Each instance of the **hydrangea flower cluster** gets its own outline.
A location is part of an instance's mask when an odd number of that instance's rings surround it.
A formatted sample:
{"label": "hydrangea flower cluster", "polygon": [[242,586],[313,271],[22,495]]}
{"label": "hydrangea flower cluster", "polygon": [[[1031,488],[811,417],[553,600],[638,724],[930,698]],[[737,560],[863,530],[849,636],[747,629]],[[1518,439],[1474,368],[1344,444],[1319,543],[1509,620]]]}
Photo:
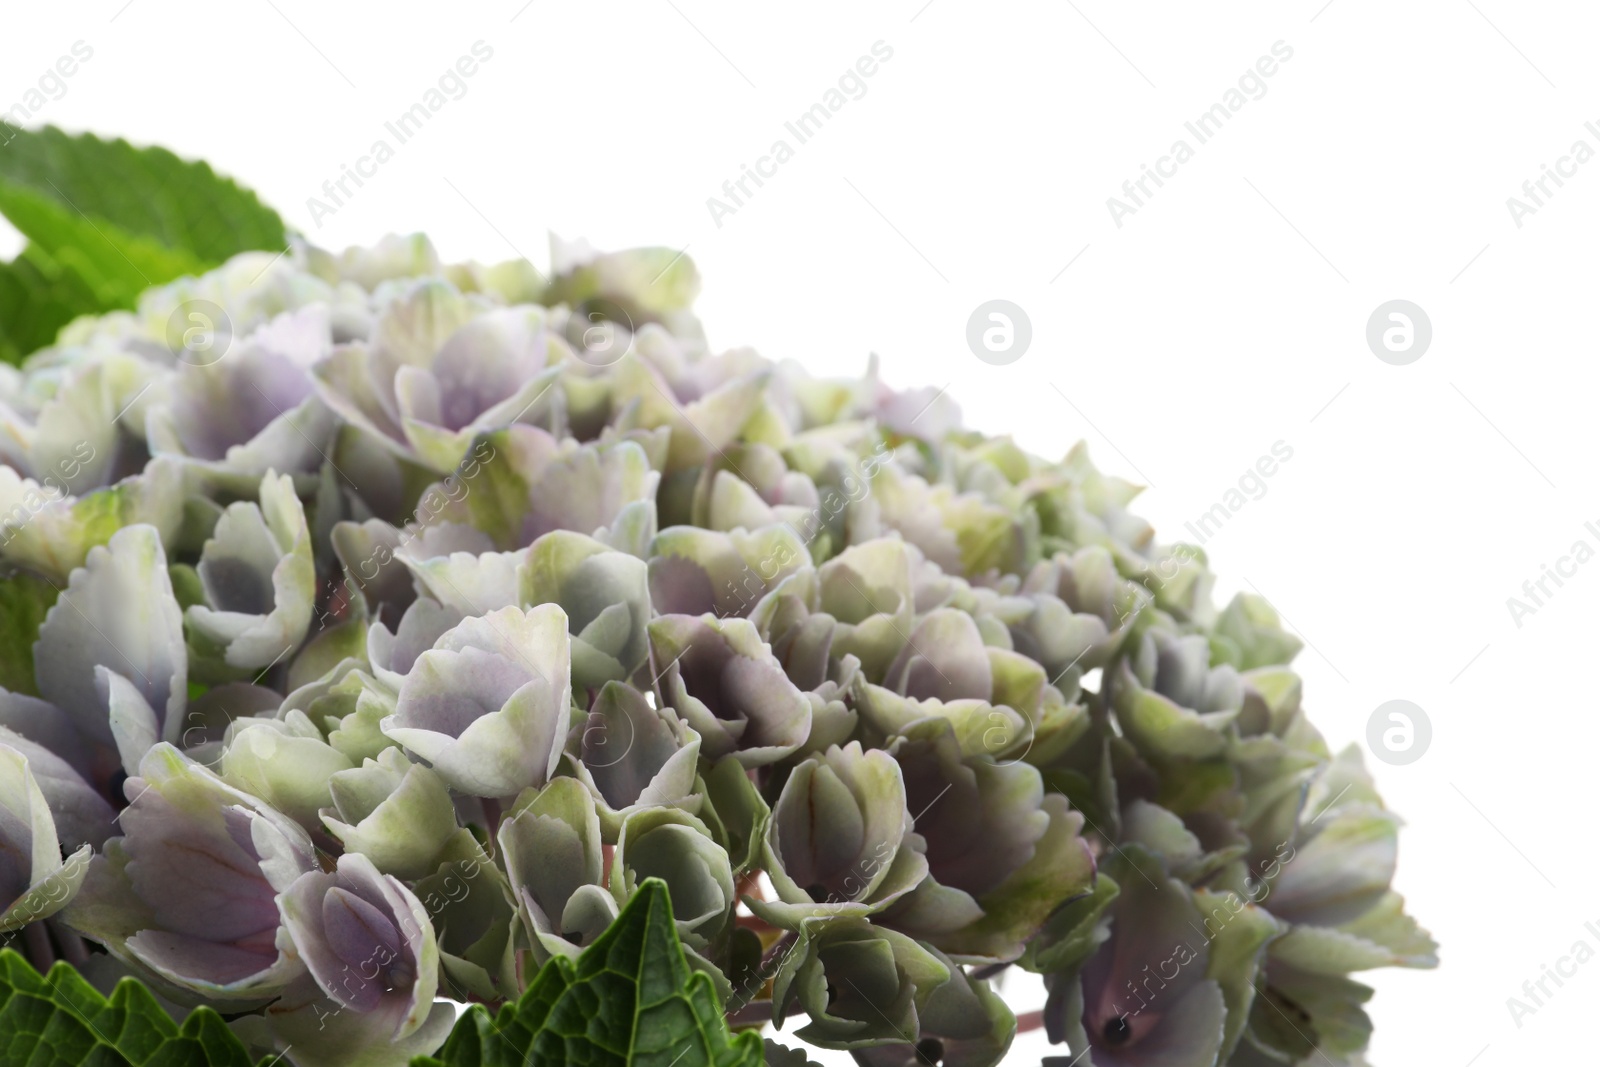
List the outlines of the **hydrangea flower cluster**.
{"label": "hydrangea flower cluster", "polygon": [[646,878],[664,879],[688,962],[711,978],[736,1028],[770,1024],[875,1067],[999,1063],[1019,1023],[994,986],[1014,966],[1044,974],[1050,996],[1038,1024],[1083,1067],[1357,1064],[1370,1031],[1353,971],[1434,963],[1434,947],[1391,889],[1398,829],[1352,750],[1334,756],[1303,714],[1293,639],[1262,600],[1243,595],[1217,610],[1203,553],[1163,542],[1129,508],[1138,487],[1095,469],[1081,445],[1057,463],[963,428],[948,395],[890,390],[877,376],[825,381],[743,349],[713,353],[690,309],[699,281],[690,260],[660,249],[604,254],[557,243],[549,278],[526,263],[445,265],[424,238],[392,238],[371,249],[242,254],[214,272],[147,291],[136,309],[78,321],[21,369],[0,369],[0,541],[7,625],[31,640],[0,691],[0,931],[34,931],[30,947],[77,944],[86,974],[136,976],[173,1006],[211,1004],[249,1041],[304,1066],[398,1064],[441,1045],[463,1000],[496,1004],[519,995],[541,963],[591,945]]}

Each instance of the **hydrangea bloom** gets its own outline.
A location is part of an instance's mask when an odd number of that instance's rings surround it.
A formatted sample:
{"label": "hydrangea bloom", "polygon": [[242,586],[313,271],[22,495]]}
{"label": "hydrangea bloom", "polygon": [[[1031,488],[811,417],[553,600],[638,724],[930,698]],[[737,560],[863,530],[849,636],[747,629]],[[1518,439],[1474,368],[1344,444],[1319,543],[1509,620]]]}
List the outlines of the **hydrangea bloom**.
{"label": "hydrangea bloom", "polygon": [[[1041,1023],[1069,1063],[1102,1067],[1357,1063],[1369,1029],[1354,971],[1434,963],[1434,947],[1391,890],[1398,829],[1352,751],[1334,755],[1303,714],[1293,639],[1256,597],[1214,607],[1203,554],[1163,542],[1128,509],[1138,487],[1096,470],[1081,446],[1056,463],[962,428],[948,396],[893,391],[876,376],[826,381],[744,350],[711,352],[690,307],[699,282],[690,261],[658,249],[606,254],[559,243],[548,280],[525,263],[444,265],[424,238],[392,238],[373,250],[244,255],[210,274],[149,291],[135,311],[82,320],[0,385],[0,563],[33,652],[0,693],[0,931],[42,922],[89,938],[107,969],[138,975],[175,1003],[218,1005],[241,1036],[301,1064],[399,1065],[443,1040],[455,1001],[515,998],[541,963],[590,946],[648,877],[666,882],[684,951],[741,1024],[770,1023],[871,1065],[999,1063],[1018,1023],[989,980],[1009,966],[1043,973],[1050,995]],[[223,309],[230,342],[198,363],[169,325],[195,299]]]}

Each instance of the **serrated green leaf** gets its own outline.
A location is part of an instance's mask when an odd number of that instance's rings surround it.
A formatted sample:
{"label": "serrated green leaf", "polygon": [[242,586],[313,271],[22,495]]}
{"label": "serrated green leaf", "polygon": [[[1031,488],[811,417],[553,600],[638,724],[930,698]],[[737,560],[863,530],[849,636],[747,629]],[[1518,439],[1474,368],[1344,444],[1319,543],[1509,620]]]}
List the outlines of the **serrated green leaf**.
{"label": "serrated green leaf", "polygon": [[97,298],[86,282],[53,260],[40,249],[29,246],[12,263],[0,263],[0,359],[14,364],[30,353],[53,342],[60,329],[79,315],[94,309]]}
{"label": "serrated green leaf", "polygon": [[[252,1067],[248,1052],[219,1015],[208,1009],[200,1009],[190,1014],[180,1028],[178,1038],[165,1041],[142,1067],[199,1067],[203,1064],[212,1067]],[[277,1067],[282,1057],[268,1056],[262,1067]]]}
{"label": "serrated green leaf", "polygon": [[124,141],[103,141],[91,135],[70,136],[52,127],[16,132],[0,150],[0,210],[30,242],[10,264],[0,264],[0,358],[13,363],[55,341],[60,329],[79,315],[132,307],[143,290],[189,274],[197,274],[241,251],[282,249],[287,239],[283,221],[249,191],[215,174],[206,163],[184,161],[163,148],[135,148]]}
{"label": "serrated green leaf", "polygon": [[41,252],[85,283],[99,305],[95,310],[133,305],[139,292],[183,275],[201,273],[209,264],[188,250],[167,247],[152,239],[130,232],[104,219],[96,220],[76,207],[0,177],[0,211],[31,243],[37,257]]}
{"label": "serrated green leaf", "polygon": [[45,977],[38,974],[18,952],[0,949],[0,1065],[7,1067],[252,1067],[248,1051],[216,1012],[204,1006],[191,1013],[180,1027],[158,1004],[148,990],[134,979],[124,978],[107,1000],[66,963],[57,963]]}
{"label": "serrated green leaf", "polygon": [[520,1067],[529,1063],[574,1064],[602,1067],[763,1067],[763,1044],[754,1032],[731,1036],[709,976],[690,970],[679,942],[665,882],[648,878],[618,917],[575,962],[560,956],[549,960],[517,1003],[503,1007],[495,1017],[477,1005],[462,1016],[448,1041],[434,1057],[416,1057],[412,1067]]}
{"label": "serrated green leaf", "polygon": [[53,127],[15,132],[0,152],[0,182],[30,190],[69,209],[168,249],[186,251],[205,263],[218,263],[241,251],[282,249],[287,239],[282,219],[248,190],[215,173],[207,163],[184,160],[162,147],[137,148],[120,139],[107,141],[88,134],[69,135]]}

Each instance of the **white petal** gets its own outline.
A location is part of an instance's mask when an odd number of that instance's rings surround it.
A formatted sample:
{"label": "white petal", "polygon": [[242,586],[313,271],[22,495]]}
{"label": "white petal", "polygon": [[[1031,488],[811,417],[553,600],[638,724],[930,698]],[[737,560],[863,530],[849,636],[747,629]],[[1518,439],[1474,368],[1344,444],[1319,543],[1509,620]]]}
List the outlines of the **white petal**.
{"label": "white petal", "polygon": [[74,571],[68,585],[45,619],[35,646],[35,667],[40,695],[70,715],[87,737],[109,742],[113,739],[95,678],[94,667],[105,666],[128,679],[162,720],[178,719],[187,698],[187,656],[181,614],[171,586],[161,539],[154,526],[136,525],[120,529],[107,544],[91,550],[84,567]]}

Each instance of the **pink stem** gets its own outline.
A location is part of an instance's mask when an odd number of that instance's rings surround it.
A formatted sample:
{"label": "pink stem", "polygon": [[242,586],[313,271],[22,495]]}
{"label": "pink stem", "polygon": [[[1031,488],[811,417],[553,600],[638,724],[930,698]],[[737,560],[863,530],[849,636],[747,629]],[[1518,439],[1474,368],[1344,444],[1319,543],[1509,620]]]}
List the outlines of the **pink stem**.
{"label": "pink stem", "polygon": [[1017,1016],[1017,1023],[1016,1032],[1020,1033],[1038,1029],[1044,1025],[1044,1014],[1042,1010],[1027,1012]]}

